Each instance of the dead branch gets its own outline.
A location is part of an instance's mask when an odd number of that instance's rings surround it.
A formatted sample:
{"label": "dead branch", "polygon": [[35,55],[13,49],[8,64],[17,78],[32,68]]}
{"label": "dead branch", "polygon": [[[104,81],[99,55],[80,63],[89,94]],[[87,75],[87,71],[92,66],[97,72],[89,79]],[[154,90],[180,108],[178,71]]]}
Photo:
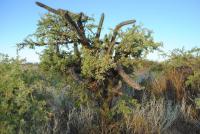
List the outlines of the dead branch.
{"label": "dead branch", "polygon": [[80,58],[80,54],[81,55],[78,48],[78,44],[76,43],[74,43],[74,54],[79,58]]}
{"label": "dead branch", "polygon": [[81,12],[79,15],[79,17],[77,23],[78,26],[83,34],[85,34],[84,27],[82,22],[82,18],[84,14]]}
{"label": "dead branch", "polygon": [[122,78],[124,81],[125,82],[131,87],[137,90],[141,90],[141,86],[130,78],[130,76],[126,73],[125,72],[122,67],[121,65],[118,65],[116,69],[118,73]]}
{"label": "dead branch", "polygon": [[55,14],[59,14],[59,11],[52,8],[42,3],[38,2],[36,2],[36,6],[37,4],[38,6],[43,8],[49,11],[50,12],[54,13]]}
{"label": "dead branch", "polygon": [[116,26],[113,32],[113,35],[111,39],[109,48],[108,49],[107,54],[110,54],[112,49],[115,44],[115,41],[118,33],[121,27],[125,26],[126,25],[132,24],[136,22],[135,20],[130,20],[122,22]]}
{"label": "dead branch", "polygon": [[[43,8],[49,11],[50,12],[54,13],[55,14],[60,15],[60,13],[64,11],[69,13],[70,15],[79,17],[81,15],[79,14],[78,14],[71,12],[67,10],[57,9],[57,10],[50,7],[42,3],[38,2],[36,2],[36,6],[37,4],[38,6]],[[91,18],[83,14],[82,17],[82,21],[84,21],[89,19]]]}
{"label": "dead branch", "polygon": [[80,39],[81,44],[87,48],[90,48],[90,45],[88,40],[85,36],[85,35],[80,29],[77,25],[73,20],[69,14],[68,13],[67,11],[64,15],[64,16],[66,20],[72,27],[79,37]]}
{"label": "dead branch", "polygon": [[[62,17],[70,24],[73,29],[77,34],[80,39],[80,43],[87,48],[90,48],[90,44],[88,40],[85,36],[85,35],[81,30],[79,26],[78,28],[78,26],[73,20],[69,14],[75,14],[73,13],[72,13],[66,10],[60,10],[62,9],[57,10],[50,7],[46,5],[39,2],[36,2],[37,5],[49,11]],[[82,17],[82,14],[78,15],[80,16],[81,15]]]}
{"label": "dead branch", "polygon": [[102,28],[104,20],[104,15],[105,17],[104,13],[102,13],[101,18],[99,22],[99,23],[96,35],[96,39],[98,39],[99,40]]}

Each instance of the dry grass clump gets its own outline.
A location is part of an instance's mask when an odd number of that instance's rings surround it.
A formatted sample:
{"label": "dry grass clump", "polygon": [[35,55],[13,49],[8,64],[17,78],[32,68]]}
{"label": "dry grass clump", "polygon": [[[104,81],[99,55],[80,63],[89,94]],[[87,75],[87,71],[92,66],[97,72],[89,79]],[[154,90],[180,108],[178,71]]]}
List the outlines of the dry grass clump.
{"label": "dry grass clump", "polygon": [[160,95],[164,92],[166,91],[166,77],[165,76],[161,76],[158,78],[154,78],[152,81],[150,87],[151,85],[151,92],[155,95]]}
{"label": "dry grass clump", "polygon": [[[68,115],[67,127],[67,131],[66,133],[68,134],[75,133],[79,134],[96,133],[96,130],[98,130],[98,128],[96,128],[95,123],[98,119],[96,117],[95,119],[95,114],[93,110],[92,112],[92,109],[88,107],[83,107],[81,106],[79,110],[75,109],[75,108],[71,111],[70,112]],[[96,119],[96,121],[94,120]]]}
{"label": "dry grass clump", "polygon": [[79,108],[74,108],[69,111],[70,112],[59,111],[60,115],[58,114],[54,114],[52,119],[49,123],[49,125],[45,131],[45,133],[50,134],[52,133],[57,134],[94,134],[98,134],[100,131],[98,124],[97,126],[99,120],[97,117],[96,113],[93,110],[93,109],[87,106],[82,106]]}
{"label": "dry grass clump", "polygon": [[[192,107],[187,105],[185,101],[180,102],[182,103],[177,104],[173,104],[173,101],[160,99],[159,100],[153,99],[151,99],[151,100],[139,108],[133,109],[131,114],[126,116],[125,116],[124,120],[125,128],[127,134],[160,134],[164,133],[168,134],[168,133],[172,134],[181,133],[185,130],[187,132],[194,133],[198,130],[200,130],[200,122],[196,119],[194,118],[193,113],[193,109]],[[185,126],[183,127],[180,126]]]}
{"label": "dry grass clump", "polygon": [[125,117],[125,123],[127,131],[127,133],[134,134],[158,134],[165,130],[170,126],[172,125],[174,120],[177,118],[178,114],[178,107],[176,106],[172,106],[171,102],[167,103],[163,100],[159,100],[153,99],[143,106],[139,107],[141,108],[133,109],[133,110],[131,114]]}
{"label": "dry grass clump", "polygon": [[[178,71],[175,69],[170,70],[169,73],[168,71],[166,75],[168,82],[169,80],[172,85],[173,85],[176,94],[176,98],[179,100],[183,100],[181,99],[185,98],[186,93],[185,89],[186,89],[185,83],[185,79],[186,79],[183,72],[182,71]],[[168,88],[171,87],[173,86],[170,86],[168,84]]]}
{"label": "dry grass clump", "polygon": [[192,74],[192,70],[188,67],[178,67],[176,68],[172,68],[167,70],[162,74],[157,77],[153,78],[151,81],[150,87],[151,91],[154,95],[159,95],[163,94],[163,93],[168,95],[168,99],[171,99],[181,101],[186,98],[189,97],[188,94],[189,96],[188,92],[191,92],[187,85],[186,86],[186,81],[189,75],[190,76]]}

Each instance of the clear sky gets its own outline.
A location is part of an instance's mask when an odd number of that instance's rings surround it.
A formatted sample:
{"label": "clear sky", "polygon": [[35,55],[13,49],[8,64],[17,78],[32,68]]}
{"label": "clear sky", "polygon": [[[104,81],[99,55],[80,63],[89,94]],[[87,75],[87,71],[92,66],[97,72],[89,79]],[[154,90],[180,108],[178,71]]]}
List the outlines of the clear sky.
{"label": "clear sky", "polygon": [[[154,36],[156,41],[162,41],[164,44],[164,50],[168,51],[176,48],[180,48],[184,47],[188,49],[195,47],[200,47],[200,0],[37,0],[55,8],[61,8],[70,10],[74,12],[84,12],[88,15],[91,15],[98,19],[103,11],[105,14],[105,22],[104,29],[112,28],[117,24],[122,21],[133,18],[137,20],[137,24],[143,24],[143,26],[148,28],[154,31]],[[0,52],[12,56],[16,56],[16,43],[20,42],[29,34],[33,33],[36,28],[37,22],[39,19],[46,11],[35,5],[35,0],[0,0]],[[20,57],[26,57],[27,61],[34,62],[39,61],[38,57],[33,50],[26,49],[20,52]],[[35,51],[41,51],[39,49]]]}

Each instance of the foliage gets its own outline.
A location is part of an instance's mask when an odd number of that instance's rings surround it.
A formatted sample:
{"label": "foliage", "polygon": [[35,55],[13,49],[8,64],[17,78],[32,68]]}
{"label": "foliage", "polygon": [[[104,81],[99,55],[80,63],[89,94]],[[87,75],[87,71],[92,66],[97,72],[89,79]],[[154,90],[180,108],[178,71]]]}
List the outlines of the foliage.
{"label": "foliage", "polygon": [[[28,74],[24,74],[22,68],[20,67],[23,63],[24,62],[18,60],[8,59],[7,57],[1,56],[0,69],[0,82],[0,105],[1,105],[0,109],[1,129],[2,133],[19,133],[23,132],[32,133],[36,133],[35,129],[40,130],[38,129],[44,125],[40,125],[43,124],[47,121],[47,111],[45,107],[46,103],[43,99],[38,98],[34,94],[38,92],[28,84],[30,84],[30,81],[32,85],[31,78],[33,82],[34,81],[38,78],[33,76],[33,77]],[[23,79],[27,77],[29,77],[29,79]]]}

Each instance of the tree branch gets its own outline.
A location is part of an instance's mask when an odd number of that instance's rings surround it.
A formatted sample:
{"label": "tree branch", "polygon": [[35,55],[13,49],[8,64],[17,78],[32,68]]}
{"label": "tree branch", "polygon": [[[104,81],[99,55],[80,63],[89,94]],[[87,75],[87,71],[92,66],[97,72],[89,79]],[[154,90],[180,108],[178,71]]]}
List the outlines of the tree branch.
{"label": "tree branch", "polygon": [[99,23],[96,35],[96,39],[98,39],[99,40],[102,28],[104,20],[104,15],[105,17],[104,13],[102,13],[101,18],[99,22]]}
{"label": "tree branch", "polygon": [[38,2],[36,2],[36,6],[37,4],[38,6],[43,8],[49,11],[50,12],[54,13],[55,14],[59,14],[59,11],[52,8],[42,3]]}
{"label": "tree branch", "polygon": [[78,44],[76,43],[74,43],[74,53],[79,59],[80,57],[80,53],[78,48]]}
{"label": "tree branch", "polygon": [[131,87],[137,90],[141,90],[141,86],[130,78],[128,74],[126,74],[121,65],[118,65],[116,69],[119,75],[123,78],[124,82],[125,82]]}
{"label": "tree branch", "polygon": [[77,23],[78,26],[83,34],[85,34],[84,27],[82,21],[83,14],[82,11],[79,15],[79,17]]}
{"label": "tree branch", "polygon": [[136,22],[135,20],[130,20],[122,22],[115,27],[112,38],[111,37],[111,42],[115,41],[117,35],[120,28],[126,25],[132,24]]}
{"label": "tree branch", "polygon": [[[19,44],[23,46],[29,45],[38,46],[44,46],[49,45],[51,44],[43,43],[45,42],[41,43],[27,40],[23,40],[25,41],[24,42]],[[57,42],[52,42],[52,44],[56,46],[56,45],[67,44],[74,43],[74,41],[55,41]]]}
{"label": "tree branch", "polygon": [[[50,12],[54,13],[55,14],[60,15],[60,12],[64,11],[69,13],[69,14],[74,16],[78,16],[81,14],[77,14],[66,10],[58,9],[57,10],[50,7],[42,3],[38,2],[36,2],[36,6],[37,4],[38,6],[43,8],[49,11]],[[89,19],[89,17],[83,14],[82,16],[82,20],[84,20],[84,21]]]}
{"label": "tree branch", "polygon": [[72,19],[68,13],[67,11],[64,15],[64,16],[66,20],[72,27],[79,37],[80,38],[80,42],[83,43],[81,44],[87,48],[90,48],[90,45],[88,40],[85,36],[85,34],[83,34],[83,33],[77,25]]}
{"label": "tree branch", "polygon": [[122,22],[115,27],[112,38],[111,37],[110,45],[108,49],[107,54],[110,54],[112,49],[115,44],[116,37],[118,33],[118,32],[120,29],[122,27],[126,25],[132,24],[136,22],[135,20],[130,20]]}
{"label": "tree branch", "polygon": [[56,10],[46,5],[39,2],[36,2],[37,5],[51,12],[61,16],[62,17],[69,23],[75,32],[76,32],[80,39],[81,44],[87,48],[90,48],[91,47],[89,42],[87,38],[86,39],[85,35],[73,20],[69,14],[75,14],[68,11],[59,9],[60,10]]}

